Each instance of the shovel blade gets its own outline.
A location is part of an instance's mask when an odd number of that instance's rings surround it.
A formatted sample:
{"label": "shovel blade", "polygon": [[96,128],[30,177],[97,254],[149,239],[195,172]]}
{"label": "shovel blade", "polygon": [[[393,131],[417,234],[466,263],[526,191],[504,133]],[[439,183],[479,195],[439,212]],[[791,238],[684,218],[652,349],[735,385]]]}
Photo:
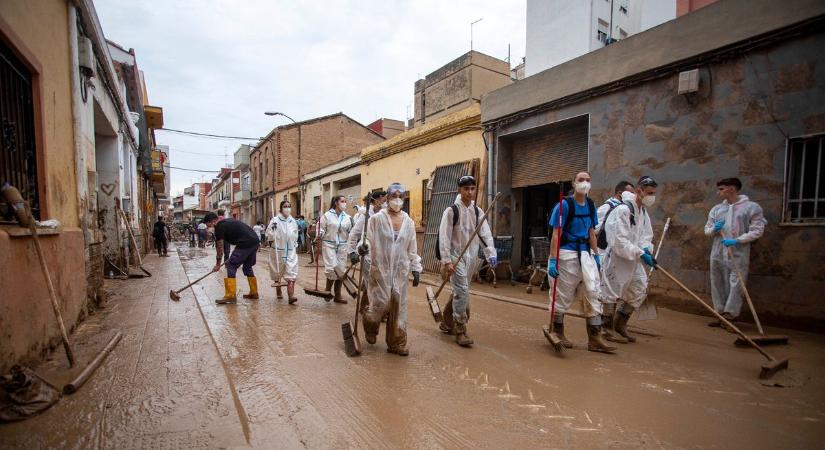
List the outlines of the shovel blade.
{"label": "shovel blade", "polygon": [[426,293],[428,304],[430,308],[435,322],[440,324],[443,320],[443,315],[439,306],[438,301],[431,287],[427,285],[426,289]]}
{"label": "shovel blade", "polygon": [[789,359],[783,359],[781,360],[774,360],[767,363],[762,366],[759,378],[764,380],[772,378],[777,372],[787,369],[789,364]]}
{"label": "shovel blade", "polygon": [[[786,345],[790,342],[788,336],[782,335],[750,335],[749,338],[758,345],[762,346],[777,345]],[[735,346],[740,347],[750,347],[750,345],[744,338],[738,337],[734,343]]]}
{"label": "shovel blade", "polygon": [[555,334],[557,333],[552,332],[549,326],[545,325],[543,328],[543,332],[545,337],[551,344],[554,350],[558,353],[562,353],[564,348],[561,339]]}

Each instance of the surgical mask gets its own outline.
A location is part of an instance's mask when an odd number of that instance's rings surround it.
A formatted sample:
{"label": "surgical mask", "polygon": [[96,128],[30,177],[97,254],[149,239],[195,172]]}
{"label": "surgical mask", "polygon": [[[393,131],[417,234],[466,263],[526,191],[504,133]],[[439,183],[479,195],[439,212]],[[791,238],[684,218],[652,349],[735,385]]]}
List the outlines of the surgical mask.
{"label": "surgical mask", "polygon": [[395,198],[397,199],[391,199],[389,202],[389,206],[392,210],[396,212],[400,211],[404,203],[403,199]]}
{"label": "surgical mask", "polygon": [[586,195],[590,190],[591,188],[591,183],[589,182],[583,181],[585,182],[577,182],[575,186],[575,189],[577,193]]}
{"label": "surgical mask", "polygon": [[626,191],[622,192],[621,197],[623,202],[628,202],[626,201],[634,202],[636,198],[636,197],[635,193],[629,191]]}
{"label": "surgical mask", "polygon": [[347,203],[346,202],[342,202],[338,204],[340,205],[339,206],[341,211],[345,211],[347,207]]}
{"label": "surgical mask", "polygon": [[291,208],[283,208],[282,212],[284,217],[289,216],[291,213]]}
{"label": "surgical mask", "polygon": [[642,198],[642,204],[646,207],[652,207],[655,202],[655,195],[648,195]]}

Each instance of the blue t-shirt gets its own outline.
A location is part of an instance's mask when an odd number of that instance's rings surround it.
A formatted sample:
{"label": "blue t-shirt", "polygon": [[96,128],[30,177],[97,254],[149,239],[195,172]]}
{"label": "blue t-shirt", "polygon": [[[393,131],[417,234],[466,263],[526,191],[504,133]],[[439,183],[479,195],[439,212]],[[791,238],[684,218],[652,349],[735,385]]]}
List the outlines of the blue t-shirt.
{"label": "blue t-shirt", "polygon": [[[597,217],[590,212],[587,202],[583,205],[578,204],[574,198],[575,209],[574,216],[570,225],[564,234],[562,249],[577,251],[589,251],[589,230],[597,225],[598,221]],[[549,222],[550,227],[554,229],[559,227],[558,223],[559,219],[559,207],[558,204],[552,210]],[[565,199],[562,203],[562,225],[567,218],[567,202]],[[579,245],[577,241],[581,239],[585,241]]]}

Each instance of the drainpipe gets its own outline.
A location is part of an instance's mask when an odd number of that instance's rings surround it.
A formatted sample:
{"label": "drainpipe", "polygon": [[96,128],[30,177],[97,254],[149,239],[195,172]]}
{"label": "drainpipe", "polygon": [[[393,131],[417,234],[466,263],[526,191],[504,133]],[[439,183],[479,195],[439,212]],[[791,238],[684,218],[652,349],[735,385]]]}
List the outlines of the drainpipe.
{"label": "drainpipe", "polygon": [[[81,93],[81,84],[86,82],[80,78],[78,41],[78,23],[77,10],[70,2],[68,6],[68,22],[71,69],[72,99],[72,125],[74,137],[75,163],[75,169],[77,181],[77,186],[79,223],[83,233],[86,251],[88,251],[89,245],[93,240],[90,234],[87,217],[89,213],[88,178],[86,171],[86,153],[84,147],[82,120],[84,116],[83,111],[84,104]],[[87,275],[89,271],[88,253],[86,257]]]}
{"label": "drainpipe", "polygon": [[[495,194],[494,185],[494,172],[493,147],[492,142],[488,142],[486,135],[487,131],[485,129],[482,133],[482,138],[484,142],[487,154],[487,180],[486,184],[487,196],[487,207],[491,203]],[[496,215],[494,210],[492,216],[487,218],[488,222],[491,222],[491,229],[494,235],[495,225],[495,219]]]}

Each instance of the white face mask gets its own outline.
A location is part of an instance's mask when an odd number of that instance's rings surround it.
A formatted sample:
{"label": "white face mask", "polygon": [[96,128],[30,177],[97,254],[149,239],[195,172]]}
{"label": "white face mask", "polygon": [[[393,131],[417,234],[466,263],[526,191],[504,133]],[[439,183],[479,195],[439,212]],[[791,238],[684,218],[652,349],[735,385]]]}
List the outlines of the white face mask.
{"label": "white face mask", "polygon": [[396,212],[400,211],[404,203],[404,200],[399,198],[395,198],[397,199],[391,199],[389,202],[389,206],[392,210]]}
{"label": "white face mask", "polygon": [[345,211],[347,207],[347,203],[345,202],[340,202],[339,205],[339,207],[341,211]]}
{"label": "white face mask", "polygon": [[622,192],[621,197],[623,202],[628,202],[626,201],[634,202],[636,198],[636,197],[635,193],[629,191],[626,191]]}
{"label": "white face mask", "polygon": [[291,214],[291,208],[283,208],[282,213],[285,218]]}
{"label": "white face mask", "polygon": [[646,207],[652,207],[655,202],[655,195],[646,195],[642,200],[642,204]]}
{"label": "white face mask", "polygon": [[575,186],[575,189],[577,193],[586,195],[590,190],[591,188],[591,183],[589,182],[583,181],[585,182],[577,182]]}

